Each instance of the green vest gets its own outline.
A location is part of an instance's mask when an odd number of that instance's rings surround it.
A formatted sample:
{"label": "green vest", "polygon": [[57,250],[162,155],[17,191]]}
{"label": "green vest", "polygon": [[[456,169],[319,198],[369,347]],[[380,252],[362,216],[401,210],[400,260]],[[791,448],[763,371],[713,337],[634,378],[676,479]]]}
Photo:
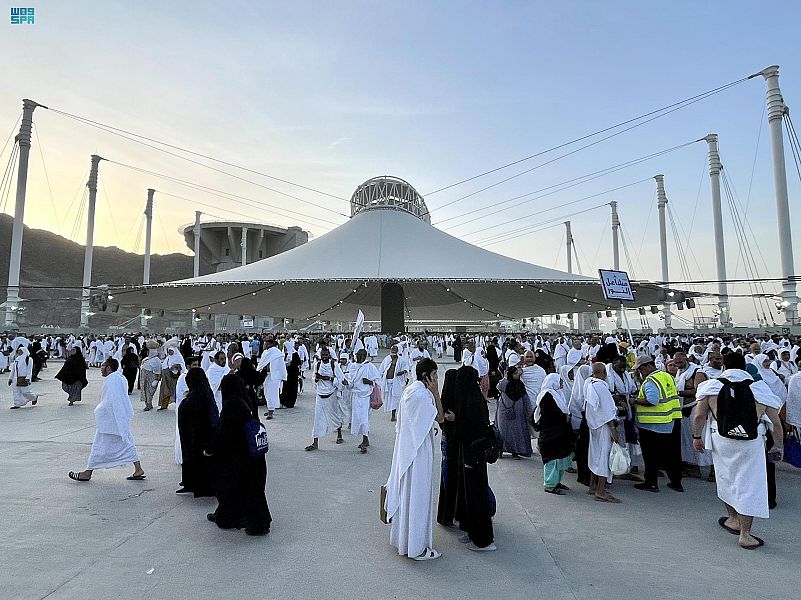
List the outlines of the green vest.
{"label": "green vest", "polygon": [[669,373],[662,371],[655,371],[644,380],[638,395],[639,399],[645,399],[644,389],[646,382],[651,381],[656,384],[660,394],[659,404],[655,405],[637,405],[637,419],[638,423],[667,424],[673,420],[682,418],[682,406],[680,397],[677,392],[674,379]]}

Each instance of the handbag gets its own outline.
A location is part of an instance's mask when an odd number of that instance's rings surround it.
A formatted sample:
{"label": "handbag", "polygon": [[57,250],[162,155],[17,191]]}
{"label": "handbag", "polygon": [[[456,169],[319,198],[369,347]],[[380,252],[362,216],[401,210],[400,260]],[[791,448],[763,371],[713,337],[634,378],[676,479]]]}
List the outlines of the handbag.
{"label": "handbag", "polygon": [[370,408],[375,410],[380,409],[383,405],[381,389],[379,385],[374,383],[373,386],[370,397]]}
{"label": "handbag", "polygon": [[624,475],[629,472],[631,464],[631,459],[627,449],[617,443],[613,443],[610,453],[609,460],[609,468],[612,474],[616,476]]}
{"label": "handbag", "polygon": [[795,428],[794,432],[789,434],[784,441],[784,461],[792,465],[797,468],[801,468],[801,441],[799,441],[798,428]]}
{"label": "handbag", "polygon": [[244,429],[249,451],[252,456],[257,457],[265,455],[269,449],[269,441],[265,427],[257,418],[250,418],[245,422]]}
{"label": "handbag", "polygon": [[[31,384],[25,376],[16,375],[15,384],[18,387],[26,387]],[[30,359],[25,360],[26,366]],[[16,363],[15,366],[15,373],[19,373],[16,369]]]}
{"label": "handbag", "polygon": [[476,460],[483,458],[487,464],[494,464],[499,458],[503,448],[503,438],[497,425],[494,423],[489,425],[486,436],[482,438],[474,440],[471,444],[470,449]]}

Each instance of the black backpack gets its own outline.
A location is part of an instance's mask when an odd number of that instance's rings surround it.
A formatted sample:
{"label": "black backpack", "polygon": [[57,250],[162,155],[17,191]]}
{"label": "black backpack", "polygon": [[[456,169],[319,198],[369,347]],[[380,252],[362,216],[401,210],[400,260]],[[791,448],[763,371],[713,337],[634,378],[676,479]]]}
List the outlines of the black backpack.
{"label": "black backpack", "polygon": [[758,432],[758,423],[755,398],[750,388],[751,381],[733,382],[723,378],[719,378],[722,386],[717,398],[717,408],[715,417],[718,423],[718,434],[726,438],[740,440],[753,440],[757,438]]}

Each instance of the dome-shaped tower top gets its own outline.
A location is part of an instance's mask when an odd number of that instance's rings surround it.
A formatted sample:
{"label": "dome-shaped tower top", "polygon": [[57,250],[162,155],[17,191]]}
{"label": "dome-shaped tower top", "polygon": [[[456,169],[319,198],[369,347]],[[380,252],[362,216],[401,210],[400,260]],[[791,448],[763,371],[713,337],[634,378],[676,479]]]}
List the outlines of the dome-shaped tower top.
{"label": "dome-shaped tower top", "polygon": [[423,198],[409,183],[402,179],[390,176],[381,176],[369,180],[358,186],[351,198],[351,217],[361,211],[376,208],[390,207],[395,209],[402,210],[414,215],[430,225],[430,215]]}

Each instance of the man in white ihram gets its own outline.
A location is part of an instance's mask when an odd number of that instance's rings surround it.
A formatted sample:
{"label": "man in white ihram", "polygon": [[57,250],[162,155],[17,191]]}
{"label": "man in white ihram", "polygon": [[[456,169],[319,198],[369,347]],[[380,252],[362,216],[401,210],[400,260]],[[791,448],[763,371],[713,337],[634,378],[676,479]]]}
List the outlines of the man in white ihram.
{"label": "man in white ihram", "polygon": [[264,417],[269,420],[273,419],[274,410],[280,406],[280,390],[282,382],[287,379],[287,371],[283,352],[278,348],[274,339],[269,339],[265,342],[266,348],[259,361],[257,368],[258,372],[268,368],[268,376],[264,383],[264,390],[267,403],[267,411]]}
{"label": "man in white ihram", "polygon": [[[444,420],[438,390],[437,364],[429,358],[417,362],[416,373],[417,380],[405,388],[399,403],[397,431],[390,474],[386,486],[387,493],[384,507],[391,522],[390,543],[401,554],[418,561],[431,560],[440,557],[441,553],[433,548],[433,504],[432,493],[435,421],[440,423]],[[452,421],[456,417],[449,411],[447,418]]]}
{"label": "man in white ihram", "polygon": [[227,357],[223,351],[219,351],[214,355],[214,359],[205,371],[212,391],[213,392],[218,411],[222,411],[222,397],[220,388],[223,377],[231,371],[227,364]]}
{"label": "man in white ihram", "polygon": [[130,430],[130,423],[133,416],[133,412],[127,390],[128,386],[127,382],[118,369],[118,362],[112,358],[107,358],[101,366],[101,373],[104,378],[100,395],[100,401],[95,409],[96,431],[86,470],[79,472],[69,472],[70,479],[83,482],[90,481],[94,469],[110,468],[133,463],[135,471],[127,480],[143,480],[146,476],[141,466],[133,437]]}
{"label": "man in white ihram", "polygon": [[617,408],[608,386],[605,364],[597,362],[592,365],[592,376],[585,381],[583,390],[584,394],[584,406],[586,418],[590,432],[588,459],[588,465],[591,472],[591,481],[588,493],[592,493],[596,501],[620,504],[620,500],[606,491],[605,486],[606,482],[612,483],[612,474],[609,467],[609,457],[613,442],[617,442],[616,421]]}
{"label": "man in white ihram", "polygon": [[367,355],[366,350],[362,348],[356,352],[356,363],[352,364],[349,370],[348,378],[351,388],[351,435],[362,435],[362,441],[358,446],[361,453],[366,455],[369,444],[369,416],[371,408],[370,403],[373,387],[380,377],[378,370],[372,363],[366,361]]}
{"label": "man in white ihram", "polygon": [[[693,441],[697,452],[711,451],[715,470],[718,497],[724,504],[728,515],[719,518],[718,524],[730,533],[738,536],[738,543],[743,549],[753,550],[763,546],[764,541],[750,533],[754,518],[769,518],[765,444],[765,433],[769,425],[775,434],[781,436],[782,426],[778,413],[783,403],[762,380],[755,382],[746,370],[745,358],[733,351],[724,357],[725,369],[720,379],[711,379],[701,382],[696,391],[697,403],[693,417]],[[739,425],[724,436],[718,431],[719,395],[723,387],[722,378],[732,383],[746,383],[755,399],[745,398],[751,404],[752,416],[759,424],[756,439],[730,437],[733,430],[737,436],[738,429],[745,433],[743,426]],[[781,461],[784,446],[779,444],[772,447],[767,458],[775,462]]]}

